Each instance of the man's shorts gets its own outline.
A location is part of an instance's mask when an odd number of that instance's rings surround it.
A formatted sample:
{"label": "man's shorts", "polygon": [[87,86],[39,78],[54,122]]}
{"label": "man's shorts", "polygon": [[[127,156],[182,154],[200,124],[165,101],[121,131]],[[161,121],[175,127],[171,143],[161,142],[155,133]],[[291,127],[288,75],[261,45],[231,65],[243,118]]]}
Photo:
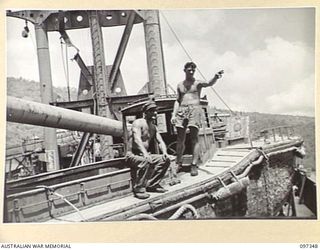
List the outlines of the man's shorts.
{"label": "man's shorts", "polygon": [[201,126],[201,122],[203,113],[202,109],[200,105],[189,105],[187,106],[180,106],[176,115],[176,121],[175,126],[178,127],[185,128],[190,127],[194,127],[199,129]]}

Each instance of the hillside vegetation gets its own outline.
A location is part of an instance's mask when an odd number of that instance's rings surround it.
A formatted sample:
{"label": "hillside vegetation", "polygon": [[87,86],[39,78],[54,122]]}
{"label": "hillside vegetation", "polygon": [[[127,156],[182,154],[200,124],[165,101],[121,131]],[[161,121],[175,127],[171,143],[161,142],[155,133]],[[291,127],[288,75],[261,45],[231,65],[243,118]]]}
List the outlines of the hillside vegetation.
{"label": "hillside vegetation", "polygon": [[[250,117],[250,125],[251,133],[254,135],[258,134],[262,129],[280,126],[289,125],[294,126],[295,133],[299,135],[304,139],[307,155],[304,161],[305,167],[311,170],[315,171],[315,121],[314,117],[268,114],[264,114],[255,112],[253,113],[244,113]],[[20,78],[7,78],[7,93],[8,95],[33,101],[40,102],[40,90],[38,82],[25,80]],[[16,145],[21,145],[22,140],[25,138],[31,138],[36,135],[41,138],[43,134],[41,127],[34,126],[15,123],[7,123],[7,142],[6,144],[7,148]],[[54,100],[67,101],[67,88],[54,88]],[[72,100],[76,100],[76,95],[77,91],[73,88],[71,91]]]}
{"label": "hillside vegetation", "polygon": [[295,135],[300,135],[303,139],[307,154],[304,160],[304,166],[309,170],[315,171],[315,118],[313,117],[298,116],[282,115],[271,114],[251,113],[246,114],[250,116],[251,126],[252,133],[256,134],[262,130],[266,128],[270,128],[280,126],[293,126]]}

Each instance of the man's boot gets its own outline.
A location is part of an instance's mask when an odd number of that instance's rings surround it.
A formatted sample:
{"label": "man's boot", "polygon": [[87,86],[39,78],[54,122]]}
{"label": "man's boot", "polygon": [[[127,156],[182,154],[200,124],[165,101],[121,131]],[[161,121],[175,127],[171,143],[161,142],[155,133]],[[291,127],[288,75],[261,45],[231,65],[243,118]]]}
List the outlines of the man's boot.
{"label": "man's boot", "polygon": [[138,198],[139,199],[146,199],[150,197],[150,194],[146,193],[146,189],[144,188],[134,188],[133,193],[134,193],[134,197]]}
{"label": "man's boot", "polygon": [[191,176],[197,176],[198,175],[198,171],[197,166],[196,164],[191,164],[191,168],[190,172]]}

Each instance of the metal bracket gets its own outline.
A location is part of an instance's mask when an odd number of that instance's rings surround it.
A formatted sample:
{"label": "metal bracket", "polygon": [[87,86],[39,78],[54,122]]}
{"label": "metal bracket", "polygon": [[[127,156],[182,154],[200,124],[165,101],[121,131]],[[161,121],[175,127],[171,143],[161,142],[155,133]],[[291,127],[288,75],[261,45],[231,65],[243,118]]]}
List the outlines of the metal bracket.
{"label": "metal bracket", "polygon": [[14,17],[29,21],[30,22],[34,24],[41,25],[45,22],[48,17],[53,13],[57,13],[57,11],[53,11],[35,10],[31,10],[17,11],[13,11],[15,12],[8,10],[10,11],[7,11],[6,15],[10,17]]}

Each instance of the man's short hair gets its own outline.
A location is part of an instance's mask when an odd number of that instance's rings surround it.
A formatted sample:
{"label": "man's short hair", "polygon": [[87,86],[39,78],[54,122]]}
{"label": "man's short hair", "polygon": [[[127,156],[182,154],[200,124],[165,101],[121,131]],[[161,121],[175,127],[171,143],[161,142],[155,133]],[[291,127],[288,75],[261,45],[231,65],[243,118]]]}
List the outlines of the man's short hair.
{"label": "man's short hair", "polygon": [[153,109],[157,109],[157,106],[155,102],[154,101],[151,101],[147,102],[147,103],[143,105],[142,110],[144,113],[145,113],[150,110]]}
{"label": "man's short hair", "polygon": [[195,69],[197,67],[195,63],[193,62],[187,62],[184,66],[184,70],[190,67],[194,68]]}

